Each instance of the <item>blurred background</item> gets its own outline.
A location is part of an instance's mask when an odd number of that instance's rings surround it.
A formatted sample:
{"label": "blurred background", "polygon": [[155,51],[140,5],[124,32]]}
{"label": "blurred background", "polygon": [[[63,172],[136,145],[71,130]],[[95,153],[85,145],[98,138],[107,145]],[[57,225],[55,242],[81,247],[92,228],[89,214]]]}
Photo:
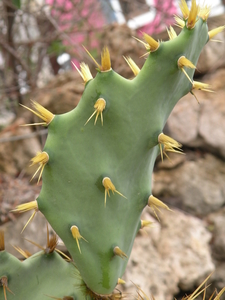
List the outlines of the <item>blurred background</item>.
{"label": "blurred background", "polygon": [[[29,181],[36,168],[29,168],[31,158],[43,148],[48,130],[41,126],[21,127],[20,125],[39,121],[34,115],[20,106],[22,104],[30,107],[30,99],[35,100],[55,114],[60,114],[75,108],[81,97],[84,87],[82,80],[71,62],[78,66],[83,61],[89,64],[93,77],[96,73],[95,65],[84,50],[83,44],[100,63],[100,51],[106,44],[110,51],[113,69],[126,78],[132,78],[133,74],[122,57],[129,56],[142,68],[145,50],[142,44],[137,42],[132,36],[141,37],[141,32],[146,32],[156,39],[165,41],[169,39],[166,28],[174,24],[174,15],[180,15],[179,1],[175,0],[7,0],[1,0],[0,5],[0,229],[5,230],[6,242],[6,249],[20,258],[20,254],[15,251],[12,245],[16,245],[33,253],[38,251],[37,247],[25,241],[24,236],[42,245],[46,244],[46,221],[39,213],[21,236],[20,233],[30,214],[16,215],[10,212],[18,204],[34,200],[38,196],[42,183],[36,184],[37,180]],[[121,289],[128,293],[134,293],[136,289],[133,282],[142,288],[148,296],[152,295],[158,300],[179,298],[190,293],[213,271],[208,289],[209,296],[215,289],[219,290],[225,286],[225,49],[225,32],[216,35],[216,41],[210,41],[202,51],[194,79],[209,84],[214,92],[196,92],[197,100],[191,93],[181,99],[173,111],[163,131],[182,143],[185,155],[170,155],[171,160],[157,161],[153,181],[153,194],[169,205],[175,212],[162,212],[159,223],[152,211],[146,209],[143,213],[143,217],[152,221],[154,226],[141,231],[137,238],[124,278],[127,283]],[[208,22],[209,30],[225,24],[225,0],[199,2],[211,6],[211,12]],[[177,33],[181,30],[174,27]],[[187,1],[189,7],[192,1]],[[58,245],[64,250],[63,245]]]}

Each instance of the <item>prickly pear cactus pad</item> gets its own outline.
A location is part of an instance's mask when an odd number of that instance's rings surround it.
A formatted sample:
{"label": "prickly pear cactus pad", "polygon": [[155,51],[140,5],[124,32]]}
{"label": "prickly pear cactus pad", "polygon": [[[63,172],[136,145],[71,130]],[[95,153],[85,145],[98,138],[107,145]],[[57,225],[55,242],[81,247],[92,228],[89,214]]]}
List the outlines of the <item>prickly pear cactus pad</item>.
{"label": "prickly pear cactus pad", "polygon": [[66,261],[55,251],[54,239],[50,241],[49,245],[46,248],[32,256],[19,248],[16,249],[26,258],[23,262],[19,260],[9,253],[2,246],[2,232],[0,232],[0,300],[22,300],[29,299],[36,300],[51,299],[66,300],[85,299],[90,300],[91,298],[87,295],[84,283],[75,265],[70,261]]}
{"label": "prickly pear cactus pad", "polygon": [[156,209],[162,208],[170,209],[151,194],[151,177],[156,158],[160,153],[162,158],[170,152],[180,152],[181,144],[162,133],[166,120],[179,99],[189,92],[194,93],[195,89],[209,90],[208,85],[193,81],[193,75],[198,58],[203,47],[221,28],[214,32],[208,32],[207,25],[208,7],[200,8],[194,0],[189,11],[185,1],[181,1],[182,18],[175,17],[182,30],[178,37],[172,27],[168,31],[170,40],[165,42],[157,41],[145,33],[142,42],[146,49],[148,55],[141,70],[136,65],[131,58],[125,58],[135,75],[132,80],[123,78],[112,69],[108,49],[104,47],[101,58],[101,64],[96,63],[98,70],[97,75],[93,78],[87,65],[82,63],[79,72],[85,83],[85,89],[78,105],[74,110],[62,115],[54,115],[33,100],[33,109],[27,108],[44,120],[41,124],[48,127],[48,136],[43,150],[32,159],[32,164],[38,164],[39,181],[42,175],[42,189],[38,198],[30,203],[18,206],[15,211],[20,212],[33,210],[32,219],[37,211],[43,213],[50,224],[66,245],[88,289],[99,297],[110,297],[118,282],[123,275],[130,255],[135,237],[139,229],[149,224],[139,218],[146,205],[150,206],[156,214]]}

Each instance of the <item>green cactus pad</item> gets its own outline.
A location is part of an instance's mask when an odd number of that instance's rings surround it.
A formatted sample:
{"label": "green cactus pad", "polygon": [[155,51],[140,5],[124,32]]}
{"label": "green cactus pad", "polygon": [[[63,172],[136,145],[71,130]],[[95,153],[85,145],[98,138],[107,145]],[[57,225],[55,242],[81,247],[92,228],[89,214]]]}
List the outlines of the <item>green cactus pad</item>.
{"label": "green cactus pad", "polygon": [[[2,250],[0,253],[0,283],[2,278],[6,279],[7,285],[6,294],[7,300],[23,300],[27,299],[38,300],[49,300],[53,297],[60,299],[67,296],[69,300],[87,299],[87,300],[91,299],[86,293],[86,288],[77,269],[72,262],[67,262],[63,259],[55,252],[48,254],[44,254],[43,251],[35,254],[22,262],[7,252]],[[0,299],[5,299],[4,294],[3,285],[0,284]]]}
{"label": "green cactus pad", "polygon": [[[201,51],[208,40],[207,23],[200,18],[193,29],[188,29],[185,25],[179,36],[172,40],[165,42],[160,42],[159,48],[150,54],[138,75],[132,80],[125,79],[112,70],[104,72],[98,72],[97,76],[87,82],[81,100],[76,108],[72,111],[62,115],[56,115],[49,125],[49,131],[44,150],[49,156],[49,160],[44,169],[42,190],[37,200],[39,210],[43,213],[53,228],[64,242],[75,262],[87,287],[98,294],[110,295],[117,284],[118,278],[122,277],[128,261],[136,234],[140,227],[140,216],[151,194],[151,179],[155,160],[159,152],[158,135],[162,132],[167,119],[173,108],[180,98],[192,90],[192,84],[178,66],[178,59],[184,56],[194,64],[196,64]],[[104,98],[105,106],[102,112],[103,126],[99,117],[94,126],[94,118],[89,118],[94,112],[94,105],[99,98]],[[103,183],[103,178],[110,178],[115,190],[105,190]],[[73,236],[71,230],[72,225],[78,230],[78,238]],[[194,69],[185,69],[189,77],[193,79]],[[124,255],[115,254],[114,249],[117,245]]]}

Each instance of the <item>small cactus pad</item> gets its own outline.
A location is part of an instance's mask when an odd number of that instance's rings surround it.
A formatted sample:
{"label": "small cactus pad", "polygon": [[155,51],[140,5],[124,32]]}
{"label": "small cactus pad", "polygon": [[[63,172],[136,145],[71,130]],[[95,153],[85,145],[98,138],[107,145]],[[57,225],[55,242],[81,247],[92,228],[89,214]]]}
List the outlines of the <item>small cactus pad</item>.
{"label": "small cactus pad", "polygon": [[90,300],[91,298],[87,295],[85,286],[77,269],[72,262],[67,262],[63,259],[62,259],[58,253],[54,252],[47,254],[42,251],[28,258],[22,262],[7,252],[5,251],[0,251],[0,300],[23,300],[27,299],[38,300],[50,299],[54,297],[57,299],[74,299],[85,299]]}

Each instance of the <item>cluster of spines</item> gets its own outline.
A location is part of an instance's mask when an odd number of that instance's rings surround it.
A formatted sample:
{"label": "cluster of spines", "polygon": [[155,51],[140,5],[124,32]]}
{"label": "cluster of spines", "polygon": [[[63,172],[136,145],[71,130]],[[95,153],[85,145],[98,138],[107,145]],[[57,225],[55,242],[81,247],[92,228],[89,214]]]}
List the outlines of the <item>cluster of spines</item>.
{"label": "cluster of spines", "polygon": [[[61,255],[67,262],[71,261],[70,257],[60,250],[56,248],[58,244],[58,236],[54,233],[50,236],[49,230],[47,224],[47,240],[46,247],[44,247],[40,245],[33,241],[29,240],[25,238],[25,240],[31,243],[36,246],[43,251],[44,254],[50,254],[54,252],[55,251]],[[27,258],[32,255],[30,253],[19,248],[20,247],[13,247],[22,255],[26,258]]]}
{"label": "cluster of spines", "polygon": [[[4,275],[6,274],[2,275],[0,273],[0,289],[2,286],[4,297],[5,299],[3,300],[7,300],[7,296],[6,293],[8,292],[14,295],[14,294],[10,289],[8,285],[8,276]],[[0,231],[0,252],[5,251],[4,233],[3,231],[2,231]]]}

